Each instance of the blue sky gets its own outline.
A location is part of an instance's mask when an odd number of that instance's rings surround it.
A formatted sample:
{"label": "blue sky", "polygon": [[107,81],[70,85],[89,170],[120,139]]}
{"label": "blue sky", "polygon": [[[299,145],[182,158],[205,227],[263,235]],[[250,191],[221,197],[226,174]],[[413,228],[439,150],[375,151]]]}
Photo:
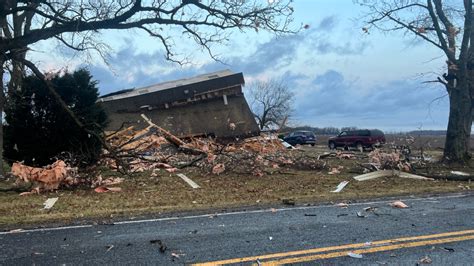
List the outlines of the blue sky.
{"label": "blue sky", "polygon": [[444,73],[444,60],[439,50],[411,37],[398,33],[384,34],[373,30],[368,35],[362,31],[363,21],[359,19],[365,11],[350,0],[294,0],[294,28],[307,23],[309,28],[294,35],[278,37],[268,33],[232,33],[229,43],[214,47],[214,51],[225,64],[214,61],[190,40],[177,37],[175,42],[180,51],[191,59],[191,64],[182,66],[166,61],[160,43],[139,32],[106,32],[102,34],[111,48],[107,65],[95,55],[74,55],[67,51],[53,59],[48,52],[52,44],[42,43],[36,45],[32,56],[45,70],[83,66],[88,67],[99,84],[100,92],[103,94],[126,88],[139,87],[161,82],[228,68],[236,72],[243,72],[247,85],[256,80],[264,80],[272,78],[283,78],[295,94],[293,117],[291,121],[292,125],[331,126],[352,126],[383,129],[391,131],[425,129],[446,129],[449,99],[433,100],[445,94],[444,88],[435,84],[424,84],[423,81],[433,79],[433,75]]}

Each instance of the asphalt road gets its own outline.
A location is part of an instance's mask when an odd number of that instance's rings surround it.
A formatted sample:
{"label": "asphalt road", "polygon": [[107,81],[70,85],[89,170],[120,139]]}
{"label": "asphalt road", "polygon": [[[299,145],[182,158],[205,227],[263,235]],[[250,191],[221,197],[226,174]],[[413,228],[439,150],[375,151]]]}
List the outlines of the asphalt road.
{"label": "asphalt road", "polygon": [[[301,206],[206,215],[161,218],[138,221],[126,221],[109,225],[90,225],[65,228],[50,228],[0,233],[0,265],[56,265],[60,264],[161,265],[204,263],[208,262],[212,265],[221,262],[267,265],[286,263],[298,263],[312,265],[366,264],[373,265],[416,265],[423,258],[434,265],[472,265],[474,261],[474,195],[452,195],[430,198],[402,198],[411,208],[397,209],[389,206],[390,200],[350,204],[347,209],[331,205]],[[349,252],[361,254],[362,258],[348,256]],[[366,217],[358,217],[357,212]],[[375,207],[366,211],[366,207]]]}

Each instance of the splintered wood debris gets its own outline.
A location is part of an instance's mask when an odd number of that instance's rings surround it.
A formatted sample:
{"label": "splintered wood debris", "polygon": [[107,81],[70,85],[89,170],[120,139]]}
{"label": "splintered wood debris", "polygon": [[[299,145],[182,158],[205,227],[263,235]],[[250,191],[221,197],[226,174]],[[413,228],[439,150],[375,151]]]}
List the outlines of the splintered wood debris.
{"label": "splintered wood debris", "polygon": [[200,188],[201,187],[192,180],[185,175],[181,173],[178,173],[177,176],[179,177],[194,189]]}
{"label": "splintered wood debris", "polygon": [[56,197],[54,198],[49,198],[42,204],[44,205],[44,209],[48,210],[51,209],[58,200],[60,198]]}
{"label": "splintered wood debris", "polygon": [[350,181],[343,181],[337,186],[338,187],[334,190],[330,192],[337,193],[341,192],[344,188],[349,182]]}
{"label": "splintered wood debris", "polygon": [[[109,135],[106,140],[116,151],[116,155],[124,159],[131,172],[153,171],[152,175],[156,175],[156,169],[162,168],[171,173],[179,172],[182,168],[193,167],[200,169],[202,173],[217,175],[228,173],[248,174],[260,177],[270,172],[278,171],[282,168],[292,168],[302,170],[321,170],[326,168],[326,162],[306,156],[299,151],[288,150],[282,142],[274,134],[263,134],[259,136],[241,139],[237,139],[233,141],[226,140],[219,141],[209,137],[193,137],[179,138],[154,123],[146,115],[141,116],[147,122],[149,126],[141,130],[135,130],[132,126]],[[113,169],[121,170],[122,165],[117,164],[113,157],[105,153],[101,163]]]}
{"label": "splintered wood debris", "polygon": [[381,170],[377,171],[361,175],[355,176],[353,178],[358,181],[364,181],[378,178],[383,177],[387,177],[396,176],[404,178],[412,179],[425,180],[432,180],[434,179],[418,175],[408,173],[396,170]]}
{"label": "splintered wood debris", "polygon": [[11,174],[17,177],[18,181],[29,182],[35,184],[34,189],[30,192],[24,192],[19,195],[26,195],[34,193],[39,193],[43,191],[49,191],[56,190],[61,184],[66,186],[75,184],[79,181],[74,177],[77,170],[76,168],[68,167],[65,162],[61,160],[57,160],[57,161],[50,165],[46,166],[42,168],[28,166],[18,162],[13,163],[11,170]]}

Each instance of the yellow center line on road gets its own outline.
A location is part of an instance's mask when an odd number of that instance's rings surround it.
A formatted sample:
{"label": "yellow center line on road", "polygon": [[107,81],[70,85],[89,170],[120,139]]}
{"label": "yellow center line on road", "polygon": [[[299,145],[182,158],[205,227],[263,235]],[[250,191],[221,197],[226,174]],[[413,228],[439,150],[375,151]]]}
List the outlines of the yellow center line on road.
{"label": "yellow center line on road", "polygon": [[474,235],[466,235],[466,236],[447,238],[420,241],[403,243],[394,245],[383,246],[365,249],[353,250],[321,254],[285,259],[282,259],[275,261],[264,262],[259,265],[270,266],[304,262],[313,261],[321,259],[326,259],[339,257],[348,256],[348,252],[359,254],[380,252],[393,250],[406,248],[410,248],[431,245],[471,240],[474,240]]}
{"label": "yellow center line on road", "polygon": [[[430,239],[444,237],[449,237],[469,234],[473,234],[474,230],[466,230],[462,231],[458,231],[435,234],[415,236],[376,241],[371,242],[369,246],[365,243],[348,244],[344,245],[335,246],[294,251],[262,255],[258,256],[253,256],[238,258],[216,261],[200,263],[192,264],[198,266],[202,266],[221,265],[239,263],[256,261],[257,259],[261,260],[281,258],[293,256],[304,255],[308,255],[314,253],[325,252],[339,250],[369,247],[394,244],[400,242],[412,241]],[[338,253],[344,253],[344,255],[348,255],[346,251],[342,252],[335,252]],[[368,249],[362,249],[365,250],[370,250]]]}

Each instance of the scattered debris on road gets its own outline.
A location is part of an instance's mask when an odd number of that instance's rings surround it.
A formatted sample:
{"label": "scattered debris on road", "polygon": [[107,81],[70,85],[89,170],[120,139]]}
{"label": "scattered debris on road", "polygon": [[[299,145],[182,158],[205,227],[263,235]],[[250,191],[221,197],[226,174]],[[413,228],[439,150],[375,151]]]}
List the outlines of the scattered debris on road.
{"label": "scattered debris on road", "polygon": [[430,257],[426,256],[425,256],[419,260],[419,263],[422,264],[430,264],[432,263],[432,259]]}
{"label": "scattered debris on road", "polygon": [[162,242],[162,240],[157,239],[155,240],[150,240],[150,243],[152,244],[156,244],[159,246],[159,250],[162,254],[163,253],[167,250],[167,246]]}
{"label": "scattered debris on road", "polygon": [[171,252],[171,254],[170,255],[174,258],[178,259],[182,256],[186,256],[185,255],[184,253],[179,253]]}
{"label": "scattered debris on road", "polygon": [[361,254],[350,252],[347,253],[348,256],[353,258],[362,259],[363,257],[363,255]]}
{"label": "scattered debris on road", "polygon": [[338,207],[344,208],[348,208],[349,205],[346,203],[342,202],[335,205]]}
{"label": "scattered debris on road", "polygon": [[374,207],[367,207],[363,209],[364,211],[369,212],[373,212],[378,208]]}
{"label": "scattered debris on road", "polygon": [[397,208],[408,208],[410,207],[401,201],[396,201],[391,203],[390,202],[390,206]]}

